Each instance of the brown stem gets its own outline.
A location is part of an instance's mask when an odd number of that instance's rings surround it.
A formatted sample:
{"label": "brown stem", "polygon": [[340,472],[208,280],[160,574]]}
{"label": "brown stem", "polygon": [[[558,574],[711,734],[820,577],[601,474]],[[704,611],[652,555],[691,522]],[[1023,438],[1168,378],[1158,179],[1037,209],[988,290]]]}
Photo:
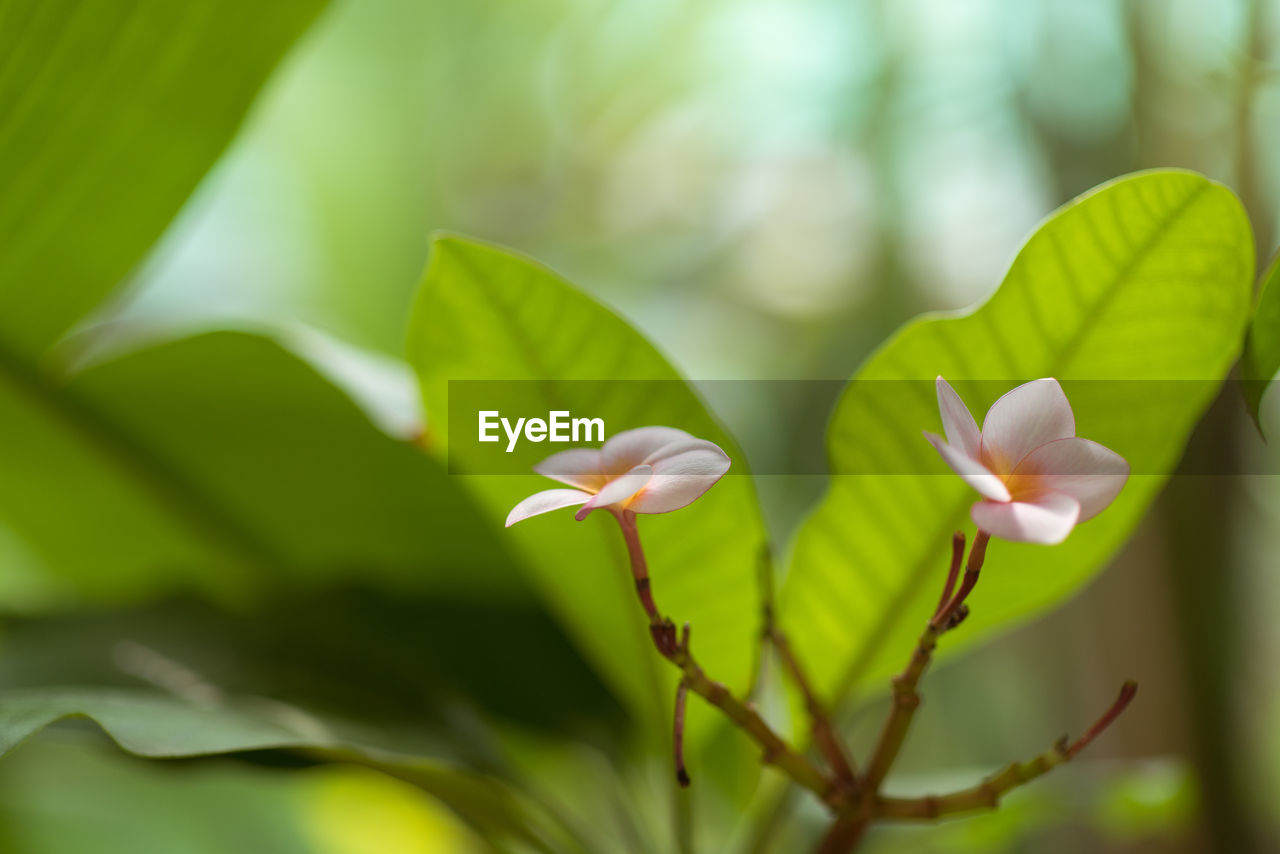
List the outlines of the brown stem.
{"label": "brown stem", "polygon": [[[976,584],[984,558],[989,535],[980,530],[973,542],[963,580],[958,591],[939,608],[920,637],[905,670],[892,680],[892,709],[874,749],[863,783],[864,799],[873,798],[899,753],[920,700],[917,688],[920,679],[930,663],[939,636],[952,625],[952,620],[960,613],[967,597]],[[953,566],[958,564],[953,557]]]}
{"label": "brown stem", "polygon": [[[954,626],[959,619],[966,601],[979,579],[990,537],[986,531],[978,530],[971,547],[963,579],[959,588],[948,603],[937,611],[930,623],[930,627],[936,629],[938,634]],[[955,554],[955,545],[957,538],[953,537],[953,563]]]}
{"label": "brown stem", "polygon": [[651,594],[646,563],[632,511],[614,512],[624,535],[639,598],[649,620],[656,649],[683,673],[676,692],[673,744],[677,779],[682,786],[690,784],[682,752],[687,694],[691,690],[717,708],[762,748],[762,761],[776,766],[798,785],[816,793],[838,816],[819,846],[817,854],[844,854],[854,849],[874,819],[923,820],[996,806],[1001,795],[1073,759],[1121,714],[1136,694],[1136,684],[1127,681],[1113,705],[1074,744],[1062,739],[1048,751],[1027,762],[1012,764],[973,787],[946,795],[912,799],[881,797],[879,787],[899,754],[920,699],[916,686],[928,667],[939,636],[957,624],[967,612],[966,600],[978,581],[990,537],[980,529],[972,545],[959,588],[955,589],[964,550],[964,536],[958,532],[953,538],[952,558],[941,598],[904,671],[893,679],[893,705],[864,776],[860,780],[785,636],[774,625],[767,604],[765,635],[774,645],[785,668],[803,694],[813,726],[815,741],[830,763],[835,776],[827,776],[780,738],[749,704],[736,699],[725,685],[709,678],[692,655],[688,623],[677,642],[674,624],[661,615]]}
{"label": "brown stem", "polygon": [[1079,739],[1068,747],[1066,751],[1067,759],[1072,759],[1082,751],[1100,734],[1112,724],[1127,707],[1136,695],[1138,685],[1132,681],[1126,681],[1122,686],[1119,695],[1112,705]]}
{"label": "brown stem", "polygon": [[845,837],[836,835],[842,824],[849,824],[847,835],[854,841],[843,848],[819,848],[832,853],[851,850],[874,818],[880,786],[898,757],[921,699],[917,689],[918,682],[928,667],[940,635],[957,624],[968,613],[965,601],[977,583],[990,536],[980,529],[975,536],[959,589],[952,593],[963,550],[963,535],[958,532],[953,538],[952,558],[940,603],[919,639],[906,668],[892,680],[892,706],[861,782],[857,812],[851,817],[843,817],[836,822],[829,835],[842,841]]}
{"label": "brown stem", "polygon": [[994,808],[1004,794],[1045,774],[1057,766],[1070,761],[1086,747],[1119,716],[1134,698],[1137,688],[1135,682],[1125,682],[1117,699],[1089,730],[1075,742],[1069,746],[1065,737],[1049,750],[1027,762],[1013,763],[975,786],[945,795],[909,799],[876,797],[872,811],[874,817],[901,820],[932,820],[949,815]]}
{"label": "brown stem", "polygon": [[687,688],[717,708],[757,743],[762,750],[762,761],[777,767],[797,784],[813,792],[834,809],[848,802],[848,793],[838,782],[827,777],[805,757],[794,750],[774,732],[753,708],[734,697],[725,685],[708,677],[697,662],[691,651],[689,625],[685,625],[683,639],[677,643],[674,624],[659,613],[649,591],[647,567],[637,531],[635,513],[624,510],[613,513],[622,529],[642,605],[649,617],[651,634],[658,652],[682,671]]}
{"label": "brown stem", "polygon": [[637,594],[642,606],[652,625],[661,623],[662,619],[652,595],[650,578],[648,573],[647,562],[638,535],[636,524],[636,514],[628,510],[622,510],[617,515],[626,545]]}
{"label": "brown stem", "polygon": [[854,849],[860,841],[868,826],[868,822],[848,816],[842,816],[835,821],[820,843],[814,854],[846,854]]}
{"label": "brown stem", "polygon": [[840,788],[819,771],[809,760],[794,750],[773,731],[754,709],[735,698],[725,685],[709,678],[695,660],[686,641],[668,659],[682,670],[689,688],[717,708],[758,743],[762,750],[762,761],[777,767],[798,784],[812,791],[830,805],[835,806],[843,802],[844,798]]}
{"label": "brown stem", "polygon": [[768,636],[777,650],[784,667],[801,692],[806,706],[815,743],[826,759],[837,778],[852,787],[856,785],[856,776],[852,762],[839,738],[823,705],[815,694],[786,637],[781,631],[771,624],[767,629]]}
{"label": "brown stem", "polygon": [[952,558],[947,577],[939,602],[934,614],[934,619],[946,608],[953,594],[955,586],[964,557],[965,545],[965,536],[962,531],[956,531],[953,536],[952,545]]}
{"label": "brown stem", "polygon": [[639,539],[635,512],[628,510],[613,511],[621,528],[626,546],[637,595],[650,623],[650,633],[655,645],[664,656],[669,657],[675,652],[677,646],[674,624],[669,620],[664,619],[657,607],[652,594],[646,559]]}

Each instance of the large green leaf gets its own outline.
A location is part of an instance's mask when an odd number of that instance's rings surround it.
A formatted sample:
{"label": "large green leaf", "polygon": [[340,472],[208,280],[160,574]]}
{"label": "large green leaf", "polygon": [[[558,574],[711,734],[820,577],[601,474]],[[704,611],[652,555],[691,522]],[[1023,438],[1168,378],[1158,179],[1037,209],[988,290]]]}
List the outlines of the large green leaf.
{"label": "large green leaf", "polygon": [[196,762],[144,762],[111,749],[90,733],[62,731],[29,742],[0,762],[0,852],[7,854],[176,854],[328,854],[365,854],[369,852],[473,854],[492,851],[436,799],[386,775],[363,768],[331,764],[294,773],[229,758]]}
{"label": "large green leaf", "polygon": [[[469,400],[459,380],[502,380],[501,390],[528,408],[509,415],[534,416],[557,408],[605,420],[608,436],[627,428],[656,424],[678,427],[721,444],[735,461],[731,474],[690,507],[671,514],[640,519],[659,606],[678,622],[692,622],[695,651],[710,673],[740,690],[748,680],[759,623],[756,575],[764,538],[755,494],[739,450],[664,358],[633,328],[541,265],[490,246],[458,237],[437,238],[411,321],[409,355],[421,378],[433,438],[448,442],[451,471],[486,473],[468,479],[494,519],[500,521],[520,498],[555,484],[535,476],[495,473],[490,447],[477,444],[474,433],[450,437],[452,423],[475,430],[476,410],[448,412],[450,380],[459,400]],[[656,678],[661,663],[653,649],[632,586],[616,525],[606,514],[595,514],[580,524],[565,510],[520,523],[506,535],[524,551],[537,584],[599,670],[653,722],[669,715],[671,678]],[[531,445],[514,471],[564,446]]]}
{"label": "large green leaf", "polygon": [[1160,171],[1119,179],[1064,207],[1044,224],[1019,252],[1002,286],[988,302],[970,313],[910,322],[865,362],[837,406],[827,434],[833,477],[828,493],[799,533],[781,602],[784,623],[824,689],[839,694],[852,687],[878,684],[903,663],[938,596],[952,530],[971,527],[967,510],[977,497],[943,465],[920,431],[941,429],[932,379],[940,374],[953,381],[978,419],[999,394],[1028,379],[1052,375],[1062,380],[1076,412],[1078,435],[1100,441],[1129,459],[1134,473],[1117,502],[1097,519],[1084,523],[1058,548],[993,542],[982,582],[972,598],[973,616],[942,648],[948,654],[1051,607],[1081,588],[1124,541],[1179,458],[1189,433],[1238,354],[1249,303],[1253,257],[1249,225],[1239,202],[1223,187],[1190,172]]}
{"label": "large green leaf", "polygon": [[302,778],[230,761],[177,765],[141,762],[82,738],[60,733],[58,738],[38,738],[4,759],[0,766],[0,850],[9,854],[59,854],[81,851],[99,854],[231,854],[244,850],[245,840],[252,840],[254,854],[319,854],[326,849],[312,844],[316,831],[309,826],[312,787]]}
{"label": "large green leaf", "polygon": [[1280,369],[1280,256],[1278,256],[1264,276],[1260,293],[1249,330],[1241,363],[1241,377],[1247,405],[1255,423],[1259,423],[1259,411],[1263,395]]}
{"label": "large green leaf", "polygon": [[14,358],[36,357],[118,285],[151,246],[231,138],[267,74],[323,6],[322,0],[283,0],[266,4],[244,0],[142,0],[130,3],[102,0],[72,4],[34,0],[8,0],[0,4],[0,203],[0,349]]}
{"label": "large green leaf", "polygon": [[72,595],[124,601],[165,588],[198,587],[235,597],[281,582],[317,585],[340,579],[392,581],[419,590],[436,583],[498,596],[519,586],[494,525],[483,520],[435,462],[408,444],[382,434],[346,396],[304,363],[268,339],[240,333],[215,333],[148,348],[85,370],[65,385],[17,364],[0,362],[0,459],[0,518],[47,575],[61,580]]}
{"label": "large green leaf", "polygon": [[0,756],[10,751],[32,735],[50,724],[73,718],[90,718],[103,728],[121,748],[136,755],[152,758],[185,757],[267,749],[338,746],[322,724],[290,710],[264,702],[255,710],[227,706],[203,707],[158,694],[123,690],[60,688],[56,689],[22,689],[0,692]]}
{"label": "large green leaf", "polygon": [[435,796],[490,840],[515,840],[543,853],[569,849],[564,832],[514,789],[494,777],[466,770],[439,759],[394,753],[346,738],[327,723],[295,708],[271,701],[219,699],[216,703],[201,705],[165,695],[116,689],[84,688],[51,688],[0,692],[0,756],[44,728],[69,719],[89,719],[123,749],[135,755],[156,759],[195,757],[266,750],[289,750],[317,760],[361,764],[411,783]]}
{"label": "large green leaf", "polygon": [[[511,601],[452,595],[436,590],[418,596],[346,587],[313,593],[289,588],[232,613],[208,603],[188,600],[4,621],[0,645],[0,690],[67,684],[137,687],[141,681],[187,691],[196,684],[225,694],[267,696],[379,732],[386,741],[406,751],[448,742],[456,745],[455,755],[481,760],[487,745],[460,729],[459,709],[496,727],[509,723],[524,733],[559,738],[577,737],[588,728],[602,750],[623,727],[622,709],[534,596]],[[540,674],[536,680],[494,677],[507,672]]]}

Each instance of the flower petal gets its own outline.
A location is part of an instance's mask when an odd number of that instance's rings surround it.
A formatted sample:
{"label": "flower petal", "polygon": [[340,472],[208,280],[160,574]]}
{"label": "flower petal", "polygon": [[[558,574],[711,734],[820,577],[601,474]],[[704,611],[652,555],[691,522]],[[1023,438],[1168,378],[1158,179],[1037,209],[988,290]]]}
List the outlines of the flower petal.
{"label": "flower petal", "polygon": [[975,420],[960,397],[942,376],[937,376],[935,383],[940,413],[947,441],[963,454],[975,460],[980,459],[981,445],[981,434]]}
{"label": "flower petal", "polygon": [[996,474],[1009,475],[1020,461],[1034,449],[1047,442],[1075,436],[1074,416],[1067,398],[1056,379],[1044,378],[1023,384],[1006,393],[992,405],[985,418],[982,429],[982,462]]}
{"label": "flower petal", "polygon": [[605,441],[601,449],[603,456],[602,470],[607,474],[615,476],[628,472],[636,466],[645,462],[650,455],[673,442],[691,440],[692,436],[686,432],[675,428],[660,426],[650,426],[624,431],[616,434]]}
{"label": "flower petal", "polygon": [[576,514],[575,519],[582,520],[594,509],[615,504],[623,504],[644,487],[652,479],[653,469],[647,465],[640,465],[626,473],[609,481],[596,495],[592,496]]}
{"label": "flower petal", "polygon": [[956,448],[946,443],[940,436],[924,430],[925,437],[937,450],[947,464],[969,485],[986,498],[1001,502],[1007,502],[1012,497],[1002,481],[979,461],[962,453]]}
{"label": "flower petal", "polygon": [[1008,502],[983,501],[975,503],[971,509],[971,517],[979,528],[994,536],[1011,541],[1050,545],[1061,543],[1069,534],[1079,518],[1080,506],[1075,499],[1063,493],[1047,491],[1027,500]]}
{"label": "flower petal", "polygon": [[663,445],[651,453],[642,462],[646,464],[654,465],[656,472],[658,463],[670,459],[692,452],[706,452],[726,462],[730,459],[719,446],[712,442],[690,436]]}
{"label": "flower petal", "polygon": [[510,512],[504,526],[509,527],[521,520],[565,507],[583,504],[593,496],[585,492],[575,489],[564,489],[558,488],[537,492],[518,503]]}
{"label": "flower petal", "polygon": [[1081,506],[1079,522],[1090,519],[1106,508],[1120,492],[1129,475],[1130,467],[1120,455],[1093,441],[1080,438],[1068,438],[1048,442],[1035,449],[1020,462],[1007,484],[1016,501],[1020,494],[1052,490],[1066,494],[1077,500]]}
{"label": "flower petal", "polygon": [[719,447],[708,441],[694,439],[667,447],[658,452],[659,459],[653,463],[653,477],[627,505],[628,509],[641,513],[664,513],[686,506],[710,489],[729,469],[732,461]]}
{"label": "flower petal", "polygon": [[601,450],[588,448],[574,448],[554,454],[532,467],[534,471],[547,477],[591,493],[596,493],[607,483],[608,477],[602,472],[603,459]]}

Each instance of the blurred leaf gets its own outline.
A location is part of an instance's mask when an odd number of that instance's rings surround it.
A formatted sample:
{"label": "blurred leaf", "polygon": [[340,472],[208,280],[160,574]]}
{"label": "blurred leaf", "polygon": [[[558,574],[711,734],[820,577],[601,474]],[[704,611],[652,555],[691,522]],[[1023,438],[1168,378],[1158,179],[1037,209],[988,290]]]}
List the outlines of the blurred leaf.
{"label": "blurred leaf", "polygon": [[39,738],[0,761],[0,851],[16,854],[64,854],[83,851],[98,854],[233,854],[247,850],[259,854],[306,854],[319,851],[304,821],[309,803],[304,799],[299,778],[228,761],[191,765],[147,763],[96,746],[82,738]]}
{"label": "blurred leaf", "polygon": [[346,588],[316,593],[288,591],[230,614],[202,602],[155,603],[145,607],[6,621],[0,643],[0,690],[57,684],[161,688],[182,696],[218,697],[224,694],[268,696],[379,732],[379,742],[414,751],[449,740],[452,754],[482,766],[491,757],[475,730],[511,723],[524,732],[613,746],[625,720],[620,707],[537,601],[482,603],[432,592],[428,598]]}
{"label": "blurred leaf", "polygon": [[1280,368],[1280,255],[1264,275],[1258,300],[1249,329],[1241,362],[1241,376],[1248,410],[1261,431],[1259,408],[1263,397]]}
{"label": "blurred leaf", "polygon": [[286,0],[266,4],[240,0],[144,1],[125,4],[104,0],[72,4],[10,0],[0,5],[0,56],[5,58],[0,80],[0,307],[0,371],[36,357],[107,296],[138,263],[233,136],[260,86],[286,50],[323,7],[321,0]]}
{"label": "blurred leaf", "polygon": [[276,584],[316,586],[353,578],[420,590],[434,586],[482,592],[487,597],[517,594],[520,582],[497,538],[498,526],[481,519],[436,463],[413,447],[379,432],[350,400],[308,366],[268,339],[237,333],[214,333],[158,346],[89,368],[63,386],[31,371],[0,372],[0,469],[0,517],[52,574],[70,582],[73,595],[124,601],[166,589],[197,586],[236,598]]}
{"label": "blurred leaf", "polygon": [[7,753],[28,737],[49,725],[69,718],[87,717],[99,725],[121,748],[136,755],[151,758],[187,757],[244,751],[307,746],[333,747],[337,744],[323,723],[265,703],[253,710],[225,705],[199,706],[155,693],[114,689],[41,688],[0,691],[0,755]]}
{"label": "blurred leaf", "polygon": [[[712,675],[741,690],[749,678],[759,625],[758,566],[765,539],[754,491],[739,450],[689,387],[659,353],[628,324],[541,265],[477,241],[446,235],[436,240],[410,325],[409,356],[421,379],[433,437],[448,443],[451,470],[492,475],[468,478],[493,520],[501,520],[520,498],[553,484],[537,476],[492,473],[489,454],[468,436],[448,439],[454,420],[474,430],[475,408],[449,412],[449,395],[465,393],[456,380],[503,380],[500,390],[527,408],[503,414],[544,417],[548,410],[569,410],[575,416],[604,418],[607,437],[625,429],[653,424],[674,426],[720,444],[735,460],[731,474],[691,506],[673,514],[643,517],[640,525],[659,607],[677,622],[692,622],[694,650]],[[505,537],[522,548],[536,583],[593,663],[654,725],[666,729],[675,674],[653,651],[613,518],[597,513],[580,525],[567,510],[530,520],[510,529]],[[514,472],[560,448],[529,445]]]}
{"label": "blurred leaf", "polygon": [[976,495],[946,468],[920,431],[940,428],[933,379],[938,373],[953,381],[976,417],[1015,383],[1047,375],[1061,379],[1076,413],[1078,434],[1110,446],[1129,460],[1135,473],[1114,505],[1055,548],[997,542],[990,549],[983,582],[972,597],[973,615],[940,649],[948,656],[1053,606],[1080,589],[1125,540],[1180,457],[1188,436],[1238,354],[1248,310],[1253,257],[1250,229],[1242,208],[1230,191],[1191,172],[1159,171],[1121,179],[1072,202],[1047,221],[1021,250],[1000,289],[987,303],[967,315],[916,320],[897,333],[861,367],[838,405],[827,434],[834,479],[824,500],[800,532],[782,595],[783,621],[821,686],[839,695],[854,687],[880,686],[900,667],[938,597],[953,530],[967,526]]}
{"label": "blurred leaf", "polygon": [[566,850],[564,836],[518,793],[494,777],[468,771],[431,758],[410,756],[346,741],[325,723],[295,708],[268,701],[219,702],[215,705],[197,705],[163,695],[116,689],[49,688],[0,692],[0,755],[47,726],[73,718],[89,718],[126,752],[149,758],[182,758],[273,749],[294,750],[316,760],[364,765],[410,783],[435,796],[486,838],[514,840],[542,852]]}

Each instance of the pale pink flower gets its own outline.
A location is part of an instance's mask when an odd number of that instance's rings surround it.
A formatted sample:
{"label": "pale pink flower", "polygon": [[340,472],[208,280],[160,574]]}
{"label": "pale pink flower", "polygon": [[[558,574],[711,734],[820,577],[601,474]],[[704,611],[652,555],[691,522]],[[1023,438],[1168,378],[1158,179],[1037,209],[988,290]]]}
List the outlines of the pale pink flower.
{"label": "pale pink flower", "polygon": [[574,518],[582,521],[593,509],[604,508],[650,514],[664,513],[685,507],[703,494],[723,476],[731,464],[729,457],[714,443],[696,438],[681,430],[669,427],[651,426],[624,431],[609,438],[600,449],[576,448],[554,454],[534,467],[535,471],[574,488],[544,490],[528,497],[514,507],[505,521],[508,527],[523,519],[565,507],[583,505]]}
{"label": "pale pink flower", "polygon": [[1076,524],[1097,515],[1115,499],[1128,478],[1129,466],[1121,456],[1095,442],[1076,437],[1073,411],[1059,383],[1054,378],[1039,379],[1014,388],[996,401],[988,411],[981,430],[957,393],[940,375],[935,382],[946,440],[926,431],[925,435],[950,467],[985,498],[971,507],[972,520],[983,531],[1006,540],[1045,544],[1062,543]]}

